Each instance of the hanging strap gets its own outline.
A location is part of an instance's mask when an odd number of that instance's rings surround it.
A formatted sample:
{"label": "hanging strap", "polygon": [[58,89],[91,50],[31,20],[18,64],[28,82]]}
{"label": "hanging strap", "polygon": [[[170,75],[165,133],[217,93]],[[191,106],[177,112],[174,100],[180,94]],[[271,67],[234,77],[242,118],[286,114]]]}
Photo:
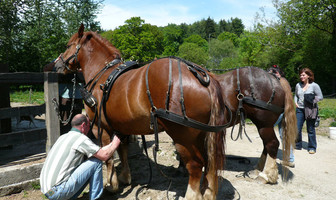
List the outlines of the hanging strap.
{"label": "hanging strap", "polygon": [[[231,139],[234,141],[238,140],[239,136],[242,140],[242,132],[244,129],[244,133],[250,142],[252,142],[250,138],[248,136],[246,132],[245,123],[245,111],[243,106],[243,102],[244,96],[241,92],[240,83],[239,68],[236,69],[237,79],[237,88],[238,96],[237,94],[238,103],[238,107],[237,109],[235,121],[232,127],[231,132]],[[240,120],[238,133],[236,138],[233,137],[233,133],[235,126],[237,123],[238,117]]]}

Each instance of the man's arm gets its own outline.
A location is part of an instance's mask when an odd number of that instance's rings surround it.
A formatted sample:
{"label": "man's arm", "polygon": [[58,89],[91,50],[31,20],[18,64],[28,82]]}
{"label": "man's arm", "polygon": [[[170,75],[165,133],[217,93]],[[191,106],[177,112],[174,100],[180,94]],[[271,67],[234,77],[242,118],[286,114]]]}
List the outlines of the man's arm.
{"label": "man's arm", "polygon": [[120,143],[120,139],[116,136],[115,135],[111,143],[103,147],[96,152],[93,156],[103,161],[105,161],[109,159],[113,154],[114,152],[118,147]]}

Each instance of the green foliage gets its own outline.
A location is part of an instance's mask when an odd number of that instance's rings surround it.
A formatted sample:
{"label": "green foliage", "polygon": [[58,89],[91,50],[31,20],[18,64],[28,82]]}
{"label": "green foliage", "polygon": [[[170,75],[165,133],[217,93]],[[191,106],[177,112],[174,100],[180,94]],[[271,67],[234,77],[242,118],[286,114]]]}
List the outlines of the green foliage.
{"label": "green foliage", "polygon": [[199,35],[192,35],[190,36],[185,39],[184,38],[184,42],[189,43],[193,43],[198,45],[196,46],[203,48],[206,52],[208,49],[208,42]]}
{"label": "green foliage", "polygon": [[183,43],[179,48],[179,50],[178,55],[183,58],[185,59],[193,62],[200,65],[204,65],[205,67],[208,57],[208,56],[205,50],[201,47],[194,43]]}
{"label": "green foliage", "polygon": [[332,121],[330,124],[330,127],[336,127],[336,121]]}
{"label": "green foliage", "polygon": [[122,52],[123,58],[127,60],[127,59],[136,60],[140,62],[145,62],[149,61],[162,54],[163,48],[162,42],[163,40],[163,34],[159,30],[157,26],[153,26],[149,24],[144,24],[144,20],[139,17],[133,17],[130,19],[125,21],[126,24],[114,30],[112,34],[112,44]]}
{"label": "green foliage", "polygon": [[182,44],[183,38],[183,32],[187,31],[184,25],[184,29],[183,29],[175,24],[168,24],[167,26],[162,29],[163,35],[164,37],[163,42],[164,50],[162,54],[164,55],[162,56],[173,56],[177,55],[178,50],[180,45]]}
{"label": "green foliage", "polygon": [[35,190],[39,190],[41,188],[39,182],[32,182],[32,188]]}
{"label": "green foliage", "polygon": [[0,48],[0,62],[8,65],[11,71],[26,71],[35,72],[42,71],[43,66],[53,60],[63,51],[67,41],[72,34],[77,31],[80,24],[84,23],[86,27],[91,30],[100,30],[99,23],[95,21],[96,15],[100,7],[101,1],[87,0],[76,0],[72,1],[62,0],[55,1],[41,0],[29,1],[5,0],[0,2],[1,17],[0,18],[0,33],[1,37]]}
{"label": "green foliage", "polygon": [[238,56],[237,51],[234,46],[232,42],[229,40],[221,41],[216,39],[212,39],[210,42],[209,47],[209,55],[210,57],[208,63],[208,67],[213,68],[211,69],[224,68],[231,68],[237,66],[238,63],[233,62],[237,61]]}
{"label": "green foliage", "polygon": [[227,31],[223,32],[219,35],[217,39],[221,41],[230,40],[237,48],[238,44],[238,37],[235,33],[225,32]]}
{"label": "green foliage", "polygon": [[239,39],[239,46],[240,56],[242,57],[243,65],[248,66],[256,66],[257,56],[259,56],[264,47],[263,44],[261,44],[258,37],[256,33],[246,31],[246,32],[243,33]]}

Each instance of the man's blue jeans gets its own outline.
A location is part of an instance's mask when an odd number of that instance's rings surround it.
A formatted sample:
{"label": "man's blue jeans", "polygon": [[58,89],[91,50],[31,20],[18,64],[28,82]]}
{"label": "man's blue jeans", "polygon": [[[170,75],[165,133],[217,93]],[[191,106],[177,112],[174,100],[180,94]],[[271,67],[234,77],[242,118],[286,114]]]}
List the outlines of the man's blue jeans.
{"label": "man's blue jeans", "polygon": [[46,195],[47,198],[53,200],[57,200],[76,199],[82,192],[89,183],[90,185],[90,200],[97,199],[100,197],[103,191],[102,163],[102,161],[94,157],[90,158],[77,167],[71,175],[68,180],[56,186],[51,189],[52,191],[50,196],[48,191]]}
{"label": "man's blue jeans", "polygon": [[302,149],[302,128],[305,121],[306,121],[307,131],[308,133],[308,150],[312,150],[316,151],[317,145],[316,139],[315,124],[316,119],[308,119],[306,120],[305,117],[304,109],[298,108],[296,108],[297,125],[298,129],[298,134],[296,142],[296,149]]}
{"label": "man's blue jeans", "polygon": [[[279,133],[281,139],[282,141],[282,122],[284,113],[281,113],[277,121],[274,125],[274,126],[278,125]],[[290,148],[290,153],[289,162],[294,162],[294,158],[293,147]]]}

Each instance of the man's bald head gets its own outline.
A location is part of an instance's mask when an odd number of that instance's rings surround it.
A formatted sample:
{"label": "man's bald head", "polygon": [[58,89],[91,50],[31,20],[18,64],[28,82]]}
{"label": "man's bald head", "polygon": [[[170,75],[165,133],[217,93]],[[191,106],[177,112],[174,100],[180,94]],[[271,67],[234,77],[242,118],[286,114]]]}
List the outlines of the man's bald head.
{"label": "man's bald head", "polygon": [[86,123],[84,124],[88,123],[88,119],[85,115],[81,114],[76,114],[78,115],[75,115],[71,122],[71,126],[74,127],[79,126],[84,123]]}

